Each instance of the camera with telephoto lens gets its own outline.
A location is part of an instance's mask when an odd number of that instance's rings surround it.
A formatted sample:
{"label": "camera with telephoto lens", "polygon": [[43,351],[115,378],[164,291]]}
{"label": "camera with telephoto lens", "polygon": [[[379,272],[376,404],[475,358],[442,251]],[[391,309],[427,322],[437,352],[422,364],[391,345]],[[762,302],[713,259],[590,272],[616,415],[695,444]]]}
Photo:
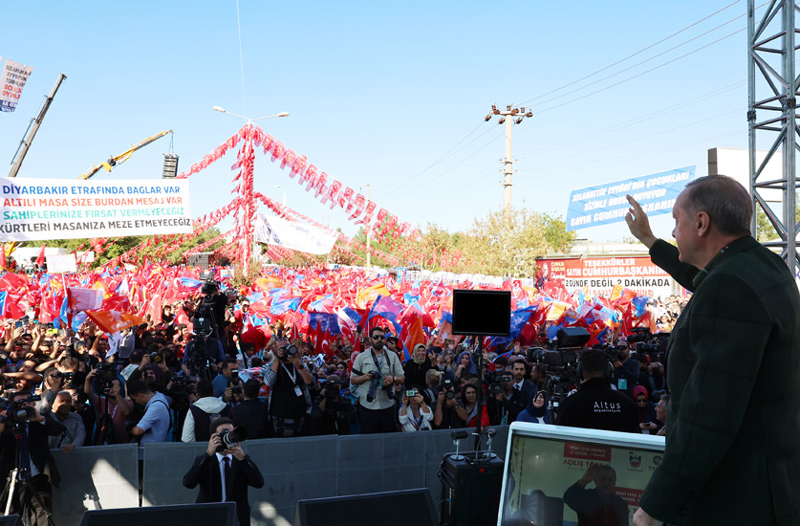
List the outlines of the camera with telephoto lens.
{"label": "camera with telephoto lens", "polygon": [[157,364],[162,362],[164,357],[156,352],[153,352],[149,354],[150,361]]}
{"label": "camera with telephoto lens", "polygon": [[297,346],[293,344],[289,344],[289,345],[280,350],[283,352],[279,354],[280,361],[288,361],[296,356],[298,352]]}
{"label": "camera with telephoto lens", "polygon": [[95,391],[105,396],[107,396],[113,384],[113,382],[117,377],[117,370],[116,365],[109,363],[103,363],[96,368],[94,381],[95,383]]}
{"label": "camera with telephoto lens", "polygon": [[5,416],[0,413],[0,423],[5,424],[9,424],[15,426],[21,425],[25,423],[37,413],[35,407],[24,407],[23,404],[37,402],[41,400],[41,396],[37,395],[31,395],[24,399],[12,402],[5,399],[0,399],[0,411],[7,409]]}
{"label": "camera with telephoto lens", "polygon": [[225,429],[219,432],[219,437],[223,443],[216,448],[216,452],[221,452],[226,449],[228,449],[245,440],[247,436],[246,428],[244,426],[240,426],[233,429],[234,430]]}
{"label": "camera with telephoto lens", "polygon": [[442,390],[445,392],[445,398],[448,400],[453,400],[455,397],[455,389],[453,385],[452,380],[446,379],[444,381]]}
{"label": "camera with telephoto lens", "polygon": [[375,400],[379,388],[386,390],[387,397],[391,400],[394,400],[394,385],[390,384],[386,386],[382,386],[382,382],[383,378],[379,370],[374,370],[367,373],[372,375],[367,395],[367,401],[371,402]]}

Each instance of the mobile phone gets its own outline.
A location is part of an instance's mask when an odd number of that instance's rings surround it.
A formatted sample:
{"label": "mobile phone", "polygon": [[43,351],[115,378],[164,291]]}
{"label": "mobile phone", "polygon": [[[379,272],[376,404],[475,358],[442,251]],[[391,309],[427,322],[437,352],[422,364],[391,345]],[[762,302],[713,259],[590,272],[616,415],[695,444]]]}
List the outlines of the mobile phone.
{"label": "mobile phone", "polygon": [[23,322],[22,320],[17,320],[15,324],[15,327],[18,328],[22,327],[24,323]]}
{"label": "mobile phone", "polygon": [[415,390],[406,390],[405,392],[405,396],[409,398],[414,397],[418,394],[417,393]]}

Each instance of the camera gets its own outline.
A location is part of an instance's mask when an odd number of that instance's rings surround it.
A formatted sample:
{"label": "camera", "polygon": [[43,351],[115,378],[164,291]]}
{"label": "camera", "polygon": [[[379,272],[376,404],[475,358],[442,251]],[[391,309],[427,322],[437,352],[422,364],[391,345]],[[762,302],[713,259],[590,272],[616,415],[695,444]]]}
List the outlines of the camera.
{"label": "camera", "polygon": [[488,393],[492,395],[504,393],[504,384],[511,380],[512,376],[510,373],[503,371],[494,372],[488,371],[485,374],[485,379],[488,384]]}
{"label": "camera", "polygon": [[406,390],[405,392],[405,396],[408,398],[412,398],[416,396],[417,394],[418,393],[414,390]]}
{"label": "camera", "polygon": [[117,373],[115,364],[103,363],[97,367],[95,377],[95,391],[106,396],[108,395],[114,380],[117,379]]}
{"label": "camera", "polygon": [[279,356],[282,361],[287,361],[292,358],[296,356],[298,352],[297,345],[291,344],[286,347],[282,349],[282,356]]}
{"label": "camera", "polygon": [[394,399],[394,388],[393,384],[386,386],[381,386],[383,378],[379,370],[374,370],[367,373],[372,375],[367,395],[367,401],[371,402],[375,400],[379,388],[383,389],[387,392],[387,396],[390,400]]}
{"label": "camera", "polygon": [[243,393],[243,387],[238,385],[236,386],[231,387],[231,390],[232,394],[237,395],[242,395]]}
{"label": "camera", "polygon": [[445,398],[448,400],[453,400],[455,397],[455,391],[451,379],[446,379],[443,384],[443,388],[442,388],[445,393]]}
{"label": "camera", "polygon": [[161,363],[163,360],[163,356],[157,353],[157,352],[153,352],[149,354],[150,360],[153,363]]}
{"label": "camera", "polygon": [[36,402],[41,400],[41,396],[37,395],[35,396],[31,395],[24,399],[13,402],[5,399],[0,399],[0,410],[7,409],[6,416],[0,415],[0,423],[8,423],[14,425],[22,425],[36,414],[36,409],[32,407],[24,407],[22,404]]}
{"label": "camera", "polygon": [[[215,294],[219,289],[218,283],[211,279],[207,279],[201,288],[201,294],[207,296]],[[204,300],[205,302],[205,297]]]}
{"label": "camera", "polygon": [[228,449],[245,440],[247,436],[246,428],[243,426],[235,427],[233,431],[226,429],[220,431],[219,436],[222,442],[222,444],[217,447],[216,451],[221,452],[226,449]]}

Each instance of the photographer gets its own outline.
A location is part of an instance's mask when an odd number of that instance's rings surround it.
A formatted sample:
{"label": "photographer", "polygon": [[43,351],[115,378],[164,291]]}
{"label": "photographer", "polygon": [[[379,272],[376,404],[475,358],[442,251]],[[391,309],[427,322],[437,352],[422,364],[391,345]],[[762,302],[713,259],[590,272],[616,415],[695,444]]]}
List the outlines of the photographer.
{"label": "photographer", "polygon": [[337,434],[341,436],[350,434],[350,425],[357,421],[356,410],[350,400],[340,393],[344,385],[338,375],[332,374],[327,377],[319,396],[315,401],[310,418],[309,430],[311,435]]}
{"label": "photographer", "polygon": [[201,377],[211,378],[218,365],[225,361],[226,356],[221,341],[212,335],[213,332],[210,326],[196,326],[191,340],[187,343],[182,361],[183,370],[185,374]]}
{"label": "photographer", "polygon": [[231,433],[234,429],[233,422],[226,418],[219,418],[211,423],[208,430],[210,434],[207,450],[196,458],[192,466],[183,479],[183,485],[190,489],[200,486],[196,503],[225,502],[235,502],[239,526],[250,526],[250,508],[248,496],[248,487],[261,488],[264,484],[264,479],[257,466],[244,452],[239,443],[225,444],[222,435]]}
{"label": "photographer", "polygon": [[401,400],[401,407],[399,415],[399,421],[402,431],[407,432],[411,432],[425,430],[431,430],[431,423],[433,419],[433,413],[426,403],[423,395],[419,387],[412,387],[411,389],[404,391]]}
{"label": "photographer", "polygon": [[[60,435],[66,428],[52,418],[41,415],[35,408],[35,399],[27,393],[18,393],[13,395],[3,423],[0,423],[0,478],[6,486],[2,498],[3,503],[7,502],[9,488],[8,477],[17,464],[17,455],[22,477],[30,482],[27,488],[17,483],[11,503],[11,514],[22,514],[23,509],[28,511],[22,516],[27,524],[34,526],[48,526],[48,516],[52,511],[52,486],[58,487],[60,477],[48,445],[48,437]],[[42,502],[33,496],[33,491],[37,492]],[[22,436],[18,442],[14,435]]]}
{"label": "photographer", "polygon": [[210,321],[211,336],[215,339],[221,342],[224,338],[225,313],[228,302],[226,295],[222,294],[217,283],[212,280],[207,280],[201,289],[201,295],[198,302],[191,320],[193,324],[198,325],[205,326],[206,322],[200,322],[200,319],[206,319]]}
{"label": "photographer", "polygon": [[458,418],[457,409],[457,405],[455,389],[452,380],[447,379],[443,382],[442,389],[438,394],[434,415],[433,425],[435,429],[445,429],[460,428],[464,427],[463,421]]}
{"label": "photographer", "polygon": [[276,356],[269,365],[261,368],[265,383],[270,389],[268,404],[272,431],[275,437],[288,437],[300,435],[304,424],[311,412],[312,406],[310,388],[314,383],[314,379],[302,361],[298,348],[287,340],[281,338],[277,343],[275,351]]}
{"label": "photographer", "polygon": [[486,399],[486,406],[490,416],[491,425],[507,425],[517,420],[517,416],[525,409],[525,402],[523,393],[520,390],[514,389],[514,377],[510,366],[508,366],[502,371],[495,372],[496,381],[500,384],[494,383],[489,386],[489,395]]}
{"label": "photographer", "polygon": [[358,395],[359,401],[358,415],[362,434],[373,433],[392,432],[396,431],[396,407],[394,399],[394,384],[401,385],[405,382],[404,372],[396,354],[386,349],[384,345],[385,331],[379,327],[375,327],[370,330],[371,347],[368,352],[362,352],[354,360],[351,377],[351,391]]}
{"label": "photographer", "polygon": [[169,407],[169,401],[163,394],[151,391],[150,387],[141,380],[137,380],[129,383],[127,387],[130,398],[138,405],[145,408],[144,414],[139,421],[129,432],[134,438],[138,438],[142,444],[149,443],[163,442],[167,440],[168,432],[172,422]]}
{"label": "photographer", "polygon": [[[132,411],[133,402],[123,397],[121,382],[112,369],[95,368],[87,376],[84,386],[84,391],[94,412],[98,423],[93,442],[96,445],[127,443],[129,438],[125,428],[125,423]],[[96,383],[98,388],[96,394],[95,389]],[[97,376],[102,371],[102,377]]]}

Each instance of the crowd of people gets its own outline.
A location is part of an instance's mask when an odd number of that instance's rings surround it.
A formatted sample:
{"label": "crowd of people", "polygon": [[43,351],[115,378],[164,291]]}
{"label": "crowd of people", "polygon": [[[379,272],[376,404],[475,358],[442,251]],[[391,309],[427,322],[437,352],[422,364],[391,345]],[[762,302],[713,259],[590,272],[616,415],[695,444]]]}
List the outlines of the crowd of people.
{"label": "crowd of people", "polygon": [[[272,336],[261,345],[241,337],[248,328],[248,299],[223,294],[211,283],[196,298],[164,305],[160,323],[149,322],[109,335],[88,319],[74,332],[28,319],[5,322],[0,340],[4,420],[0,425],[6,446],[0,455],[3,478],[15,466],[17,452],[10,434],[25,422],[37,429],[38,453],[29,452],[41,491],[49,501],[49,484],[58,481],[55,464],[46,448],[57,448],[67,454],[77,447],[133,442],[205,442],[213,439],[211,426],[218,418],[240,428],[247,439],[357,433],[407,432],[468,427],[509,424],[515,421],[549,424],[586,425],[580,421],[566,421],[553,398],[552,384],[564,381],[536,359],[532,348],[517,344],[503,354],[485,350],[478,356],[478,341],[445,339],[439,346],[433,336],[409,350],[403,349],[397,335],[378,325],[358,332],[355,347],[339,336],[327,355],[313,353],[313,344],[303,339],[290,340],[290,329],[272,325]],[[657,360],[657,336],[650,340],[629,344],[642,352],[632,351],[625,339],[604,347],[602,354],[615,371],[598,381],[636,402],[636,432],[663,433],[664,416],[655,409],[664,388],[663,368]],[[179,320],[192,319],[193,330]]]}

